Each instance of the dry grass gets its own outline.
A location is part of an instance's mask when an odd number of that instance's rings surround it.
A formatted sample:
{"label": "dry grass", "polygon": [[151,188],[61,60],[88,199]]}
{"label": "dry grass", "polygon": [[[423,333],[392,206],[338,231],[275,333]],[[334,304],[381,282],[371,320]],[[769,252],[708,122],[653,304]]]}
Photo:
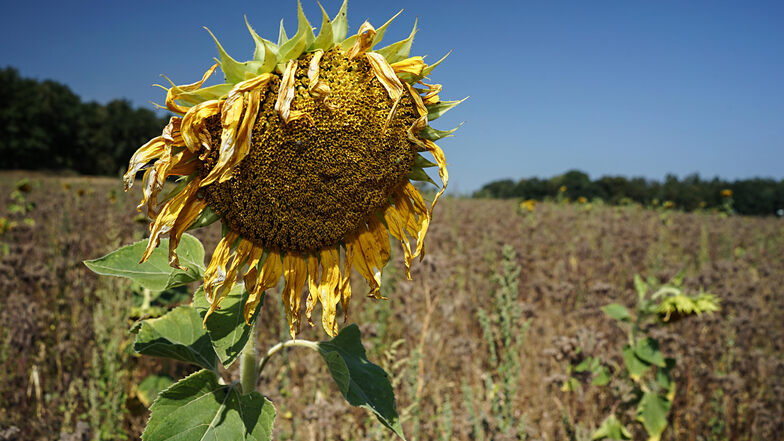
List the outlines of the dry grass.
{"label": "dry grass", "polygon": [[[404,281],[399,252],[385,275],[385,293],[391,300],[380,303],[357,295],[352,304],[352,321],[359,323],[370,358],[390,371],[397,391],[399,409],[410,440],[581,439],[604,418],[615,402],[604,390],[586,388],[584,394],[559,391],[568,363],[580,358],[577,349],[620,364],[617,348],[624,339],[598,308],[614,300],[632,306],[634,273],[666,279],[687,267],[686,286],[695,291],[702,287],[722,298],[722,313],[674,323],[657,334],[666,354],[676,355],[678,394],[664,439],[703,440],[771,440],[784,438],[784,295],[784,224],[781,220],[647,211],[642,209],[540,204],[531,215],[519,215],[511,201],[449,199],[440,204],[428,240],[428,256],[412,270],[413,282]],[[19,439],[80,439],[98,434],[101,439],[137,439],[146,419],[146,411],[135,397],[135,384],[149,374],[162,372],[178,378],[194,369],[180,364],[132,355],[128,315],[132,305],[127,282],[94,277],[80,262],[144,237],[145,225],[134,220],[137,194],[124,195],[118,180],[35,175],[28,199],[36,203],[33,226],[21,224],[0,237],[0,362],[0,439],[19,428]],[[391,439],[366,411],[346,406],[316,355],[295,349],[271,360],[260,387],[278,406],[277,439],[324,440]],[[492,275],[504,273],[500,252],[505,244],[515,249],[520,282],[512,297],[518,313],[507,337],[490,319],[490,337],[479,321],[480,309],[491,319],[502,313],[492,302],[500,293]],[[271,293],[261,315],[260,345],[284,339],[287,331],[276,293]],[[0,175],[0,216],[7,216],[8,196],[21,173]],[[209,251],[218,239],[217,227],[199,233]],[[323,331],[306,329],[301,338],[324,339]],[[362,286],[356,278],[354,292],[361,293]]]}

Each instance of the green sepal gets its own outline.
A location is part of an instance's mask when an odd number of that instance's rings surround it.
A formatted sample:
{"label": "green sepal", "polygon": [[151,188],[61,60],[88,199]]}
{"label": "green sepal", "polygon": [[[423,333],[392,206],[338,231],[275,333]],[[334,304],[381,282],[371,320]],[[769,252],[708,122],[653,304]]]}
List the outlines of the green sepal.
{"label": "green sepal", "polygon": [[[416,18],[414,26],[408,38],[395,43],[375,51],[381,55],[391,64],[408,58],[413,40],[414,37],[417,31],[417,25],[418,19]],[[374,43],[376,42],[374,38]]]}
{"label": "green sepal", "polygon": [[347,17],[347,6],[348,0],[344,0],[340,9],[335,17],[331,23],[334,43],[339,43],[346,39],[347,32],[348,28]]}
{"label": "green sepal", "polygon": [[309,49],[309,51],[323,50],[326,51],[330,49],[334,44],[332,24],[326,12],[319,2],[319,6],[321,9],[323,18],[321,28],[318,36]]}
{"label": "green sepal", "polygon": [[454,136],[452,134],[461,127],[463,123],[461,123],[453,129],[444,131],[435,129],[429,125],[427,126],[419,132],[419,137],[425,139],[432,141],[436,141],[442,138]]}
{"label": "green sepal", "polygon": [[425,171],[421,168],[414,167],[409,173],[407,177],[410,180],[430,183],[437,187],[439,186],[429,177]]}
{"label": "green sepal", "polygon": [[305,50],[308,46],[305,36],[298,33],[283,45],[280,47],[277,58],[278,66],[290,60],[298,58]]}
{"label": "green sepal", "polygon": [[159,318],[143,320],[139,325],[131,329],[137,334],[133,347],[134,351],[146,355],[173,359],[194,364],[217,372],[218,358],[209,337],[202,327],[202,320],[197,311],[191,306],[182,306],[174,309]]}
{"label": "green sepal", "polygon": [[225,81],[228,83],[235,84],[244,80],[246,69],[245,63],[241,63],[235,60],[230,56],[229,56],[213,33],[206,27],[203,28],[210,33],[218,48],[220,56],[220,60],[219,61],[222,72],[223,70]]}
{"label": "green sepal", "polygon": [[233,84],[223,83],[225,84],[220,84],[198,89],[190,92],[185,92],[179,95],[178,96],[177,101],[181,101],[192,106],[206,101],[219,99],[225,97],[233,87]]}
{"label": "green sepal", "polygon": [[221,219],[220,217],[211,207],[207,206],[202,211],[197,217],[188,229],[188,230],[200,228],[205,227]]}
{"label": "green sepal", "polygon": [[277,46],[280,47],[284,44],[289,40],[286,34],[286,32],[283,23],[283,19],[281,19],[279,30],[279,35],[277,43]]}
{"label": "green sepal", "polygon": [[417,154],[414,161],[413,167],[418,168],[425,168],[436,167],[438,163],[434,163],[430,161],[421,155],[422,154]]}
{"label": "green sepal", "polygon": [[344,51],[348,51],[354,44],[358,35],[354,34],[344,40],[340,43],[341,47]]}
{"label": "green sepal", "polygon": [[403,11],[402,9],[391,18],[383,25],[375,30],[376,32],[371,45],[371,50],[376,45],[381,42],[386,31],[388,27],[394,19],[398,17]]}
{"label": "green sepal", "polygon": [[428,111],[428,121],[433,121],[437,119],[449,110],[456,106],[465,101],[468,97],[461,100],[449,101],[442,101],[436,104],[426,106]]}
{"label": "green sepal", "polygon": [[255,44],[254,59],[258,64],[254,64],[258,66],[255,70],[257,74],[268,73],[273,71],[277,62],[278,47],[273,43],[260,37],[251,26],[248,22],[246,16],[245,21],[249,31],[251,34]]}
{"label": "green sepal", "polygon": [[297,34],[301,34],[304,35],[306,42],[306,47],[310,47],[315,40],[315,36],[312,28],[302,8],[301,4],[301,0],[298,0],[298,30]]}
{"label": "green sepal", "polygon": [[178,440],[182,441],[213,440],[267,441],[272,439],[272,430],[276,412],[272,403],[257,391],[242,395],[238,384],[222,385],[214,372],[201,370],[179,381],[160,393],[150,409],[150,417],[142,437],[142,441],[159,440]]}

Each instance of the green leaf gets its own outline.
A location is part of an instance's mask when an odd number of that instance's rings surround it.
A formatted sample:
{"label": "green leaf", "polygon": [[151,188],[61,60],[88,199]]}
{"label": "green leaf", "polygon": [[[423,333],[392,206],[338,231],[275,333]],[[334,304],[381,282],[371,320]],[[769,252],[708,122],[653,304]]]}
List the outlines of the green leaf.
{"label": "green leaf", "polygon": [[187,268],[187,272],[169,267],[168,256],[169,239],[163,239],[146,262],[139,264],[147,245],[147,240],[143,240],[116,250],[98,259],[84,261],[85,265],[94,272],[101,275],[107,275],[128,278],[153,291],[160,291],[201,279],[204,268],[204,249],[199,240],[188,234],[184,234],[177,249],[181,265]]}
{"label": "green leaf", "polygon": [[601,366],[598,370],[598,372],[594,372],[595,376],[591,382],[591,385],[604,386],[608,384],[611,380],[610,373],[607,367]]}
{"label": "green leaf", "polygon": [[136,396],[145,407],[148,407],[152,404],[159,394],[162,391],[174,384],[174,380],[170,377],[166,375],[149,375],[140,382],[137,387]]}
{"label": "green leaf", "polygon": [[628,322],[631,318],[629,313],[626,307],[617,303],[613,303],[606,305],[601,308],[604,313],[610,317],[618,321],[624,322]]}
{"label": "green leaf", "polygon": [[652,338],[649,337],[643,338],[637,340],[634,350],[635,355],[642,360],[651,364],[661,367],[666,367],[665,361],[663,355],[659,349],[658,341]]}
{"label": "green leaf", "polygon": [[573,392],[578,391],[582,389],[580,382],[574,377],[570,377],[568,380],[563,383],[560,389],[563,392]]}
{"label": "green leaf", "polygon": [[437,119],[449,110],[454,107],[466,100],[467,98],[462,99],[464,100],[448,101],[442,101],[436,104],[431,105],[427,106],[428,112],[428,121],[432,121]]}
{"label": "green leaf", "polygon": [[621,423],[614,414],[612,414],[606,418],[602,424],[592,435],[592,440],[606,439],[619,440],[626,440],[631,439],[631,433]]}
{"label": "green leaf", "polygon": [[275,411],[274,405],[257,391],[242,396],[237,385],[220,385],[216,376],[212,371],[202,370],[183,379],[161,393],[151,408],[150,418],[141,440],[176,440],[181,441],[200,440],[241,440],[264,441],[271,440]]}
{"label": "green leaf", "polygon": [[364,347],[362,346],[359,328],[353,324],[340,331],[338,335],[331,340],[318,343],[318,348],[342,394],[351,405],[364,407],[372,411],[381,423],[398,435],[401,439],[405,439],[396,408],[394,393],[387,373],[380,367],[372,363],[367,359]]}
{"label": "green leaf", "polygon": [[136,338],[133,349],[137,352],[147,355],[174,359],[195,364],[207,369],[216,370],[218,358],[209,337],[202,327],[202,320],[196,310],[189,306],[183,306],[174,309],[161,317],[142,321],[140,325],[131,330],[137,332]]}
{"label": "green leaf", "polygon": [[574,371],[577,372],[584,372],[590,369],[590,365],[592,361],[592,357],[588,357],[576,366],[574,367]]}
{"label": "green leaf", "polygon": [[622,350],[622,354],[624,361],[624,363],[628,371],[631,378],[634,379],[639,380],[645,372],[649,369],[651,365],[637,357],[633,349],[627,344]]}
{"label": "green leaf", "polygon": [[637,408],[637,420],[643,423],[644,428],[650,436],[649,440],[659,440],[660,437],[667,425],[667,415],[671,407],[671,402],[661,395],[650,392],[645,392]]}
{"label": "green leaf", "polygon": [[[244,305],[249,295],[245,289],[243,284],[239,283],[233,287],[218,309],[209,317],[206,323],[207,330],[215,351],[224,367],[230,366],[239,355],[241,351],[255,327],[246,325],[243,314]],[[194,293],[193,305],[203,320],[210,306],[206,298],[203,287]],[[256,316],[261,308],[260,306],[256,312]],[[256,320],[254,315],[252,322]]]}
{"label": "green leaf", "polygon": [[674,400],[675,390],[676,386],[670,374],[676,363],[675,359],[671,358],[665,358],[666,367],[657,369],[656,374],[656,383],[665,390],[667,391],[667,399],[671,401]]}

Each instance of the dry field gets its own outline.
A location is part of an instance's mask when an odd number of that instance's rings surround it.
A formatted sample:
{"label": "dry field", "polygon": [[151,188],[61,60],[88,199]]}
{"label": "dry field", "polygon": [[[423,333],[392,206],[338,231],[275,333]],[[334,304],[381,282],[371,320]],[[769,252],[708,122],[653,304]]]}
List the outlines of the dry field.
{"label": "dry field", "polygon": [[[391,373],[404,426],[410,440],[585,440],[617,403],[606,389],[586,386],[581,392],[561,392],[568,366],[591,354],[618,366],[624,336],[598,308],[617,301],[632,307],[635,297],[632,280],[635,273],[666,280],[686,267],[685,287],[696,293],[701,287],[722,299],[721,313],[682,320],[655,331],[665,353],[676,358],[677,395],[664,440],[784,440],[784,221],[770,218],[723,217],[715,214],[660,212],[631,207],[541,204],[531,214],[519,214],[513,201],[447,199],[437,207],[435,221],[427,239],[428,256],[414,267],[411,282],[404,280],[399,252],[385,275],[385,302],[355,297],[350,320],[359,324],[370,359]],[[144,237],[146,229],[134,209],[139,189],[125,196],[118,180],[30,175],[31,187],[24,197],[35,205],[27,215],[8,213],[15,184],[25,173],[0,173],[0,216],[19,221],[0,238],[0,439],[39,440],[137,439],[148,415],[135,387],[148,375],[161,373],[179,378],[195,369],[184,364],[134,355],[129,330],[139,307],[125,280],[94,277],[80,262]],[[317,355],[295,348],[270,360],[260,387],[277,406],[276,439],[321,440],[363,440],[392,439],[365,410],[347,406]],[[260,345],[270,346],[288,334],[280,303],[272,292],[261,314]],[[502,304],[494,274],[520,282],[511,305]],[[217,225],[197,233],[209,252],[218,240]],[[302,339],[326,339],[320,328],[303,330]],[[508,244],[517,255],[505,269],[502,251]],[[511,310],[517,316],[509,328],[497,320]],[[635,423],[635,440],[643,437]],[[518,276],[508,270],[519,266]],[[356,277],[355,292],[362,286]]]}

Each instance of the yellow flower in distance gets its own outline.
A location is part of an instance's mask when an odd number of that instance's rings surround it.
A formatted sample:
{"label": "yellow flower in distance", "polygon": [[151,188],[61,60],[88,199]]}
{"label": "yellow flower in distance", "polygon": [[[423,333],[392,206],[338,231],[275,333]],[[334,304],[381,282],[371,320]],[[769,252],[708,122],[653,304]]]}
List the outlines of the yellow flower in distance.
{"label": "yellow flower in distance", "polygon": [[[382,272],[390,257],[390,234],[401,242],[408,279],[413,258],[424,256],[424,239],[437,201],[447,186],[448,176],[444,154],[434,141],[455,132],[435,130],[428,123],[462,101],[440,101],[441,85],[425,83],[425,79],[442,60],[428,65],[421,56],[408,56],[417,25],[406,39],[382,48],[377,47],[392,19],[377,29],[366,21],[356,34],[347,38],[347,1],[332,20],[322,8],[323,19],[317,36],[298,3],[298,32],[289,40],[282,24],[277,44],[263,38],[245,21],[255,44],[254,59],[240,63],[230,57],[216,40],[221,59],[195,83],[167,87],[165,107],[176,114],[159,135],[135,152],[124,178],[127,191],[137,173],[150,163],[143,177],[143,198],[138,208],[152,218],[149,243],[142,261],[147,259],[164,235],[169,235],[169,264],[179,268],[176,248],[185,230],[221,219],[224,233],[204,274],[204,290],[214,312],[242,274],[249,296],[243,311],[247,323],[251,319],[266,289],[276,286],[282,276],[285,281],[282,297],[292,337],[300,330],[301,291],[307,286],[306,314],[309,324],[314,306],[321,303],[323,328],[331,335],[337,334],[336,312],[339,302],[346,316],[351,295],[350,274],[352,266],[369,282],[369,295],[379,299]],[[437,166],[442,185],[429,207],[411,181],[433,182],[423,169]],[[181,176],[178,186],[159,202],[159,195],[168,176]],[[203,85],[218,66],[222,70],[226,82],[207,87]],[[424,159],[423,153],[431,154],[435,162]]]}
{"label": "yellow flower in distance", "polygon": [[733,196],[733,193],[731,189],[723,189],[721,192],[721,196],[724,198],[729,198]]}
{"label": "yellow flower in distance", "polygon": [[529,213],[534,211],[537,204],[537,201],[532,199],[528,199],[523,201],[520,203],[520,208],[521,208],[529,212]]}

